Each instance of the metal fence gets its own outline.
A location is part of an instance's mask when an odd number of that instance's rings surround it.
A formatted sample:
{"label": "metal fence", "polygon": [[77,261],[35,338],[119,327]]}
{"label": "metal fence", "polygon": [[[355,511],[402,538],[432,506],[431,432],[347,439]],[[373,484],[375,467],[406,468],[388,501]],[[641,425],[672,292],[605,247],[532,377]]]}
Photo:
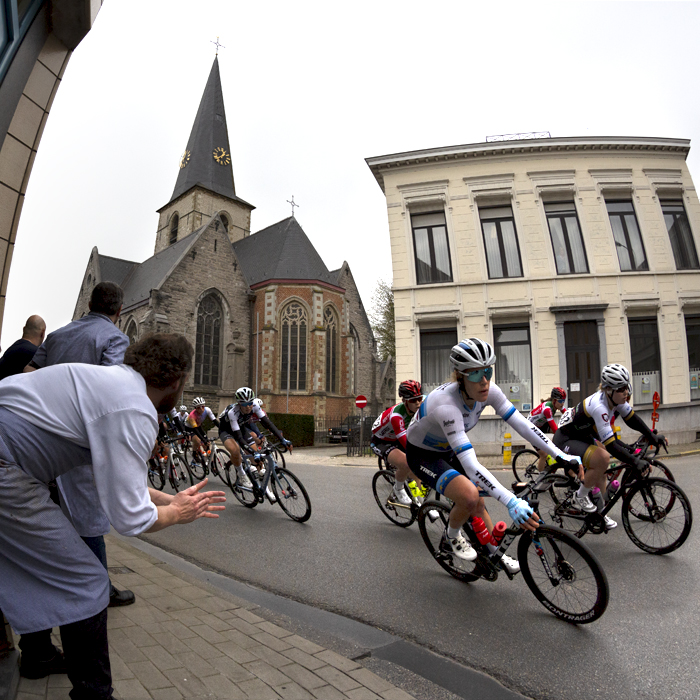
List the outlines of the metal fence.
{"label": "metal fence", "polygon": [[319,417],[315,419],[315,428],[314,445],[339,443],[346,442],[347,433],[348,416],[343,417]]}
{"label": "metal fence", "polygon": [[372,415],[365,415],[362,421],[360,415],[351,415],[342,417],[320,417],[315,419],[315,434],[314,445],[330,444],[347,445],[347,456],[356,456],[372,454],[369,444],[371,437],[371,428],[377,416]]}
{"label": "metal fence", "polygon": [[364,456],[373,454],[369,445],[372,434],[371,428],[377,416],[372,415],[368,416],[366,415],[361,421],[358,415],[348,434],[347,447],[347,456]]}

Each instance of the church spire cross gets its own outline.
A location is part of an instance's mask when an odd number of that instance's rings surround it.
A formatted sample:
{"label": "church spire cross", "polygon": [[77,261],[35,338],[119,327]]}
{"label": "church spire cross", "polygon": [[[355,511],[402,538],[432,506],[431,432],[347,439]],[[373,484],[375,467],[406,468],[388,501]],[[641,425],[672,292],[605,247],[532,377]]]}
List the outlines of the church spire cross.
{"label": "church spire cross", "polygon": [[301,205],[296,204],[294,201],[294,196],[293,194],[291,200],[285,200],[291,205],[292,209],[292,217],[294,217],[294,211],[295,207],[299,207]]}
{"label": "church spire cross", "polygon": [[211,42],[209,43],[214,43],[216,47],[216,56],[218,56],[219,48],[225,48],[219,41],[219,36],[217,36],[217,38],[216,42]]}

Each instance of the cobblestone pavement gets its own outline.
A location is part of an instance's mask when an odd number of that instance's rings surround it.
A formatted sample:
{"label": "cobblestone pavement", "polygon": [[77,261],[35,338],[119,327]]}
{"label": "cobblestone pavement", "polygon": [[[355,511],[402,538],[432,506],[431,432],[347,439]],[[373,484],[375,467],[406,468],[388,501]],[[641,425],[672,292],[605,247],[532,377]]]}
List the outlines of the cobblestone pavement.
{"label": "cobblestone pavement", "polygon": [[[109,643],[115,698],[121,700],[177,700],[181,698],[219,700],[273,700],[279,698],[291,700],[409,700],[413,697],[360,664],[268,621],[255,612],[263,612],[255,605],[219,590],[202,585],[193,585],[161,562],[108,535],[106,539],[111,578],[117,587],[130,589],[137,595],[136,603],[126,607],[109,609]],[[39,680],[21,679],[16,700],[68,700],[70,687],[67,675],[59,675]],[[54,643],[60,646],[60,640],[55,633]]]}

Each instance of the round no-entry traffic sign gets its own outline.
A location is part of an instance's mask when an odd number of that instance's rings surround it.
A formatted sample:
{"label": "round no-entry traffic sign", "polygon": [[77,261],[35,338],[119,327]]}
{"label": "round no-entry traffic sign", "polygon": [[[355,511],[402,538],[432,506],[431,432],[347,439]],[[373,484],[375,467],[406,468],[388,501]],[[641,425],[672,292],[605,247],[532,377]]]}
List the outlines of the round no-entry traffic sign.
{"label": "round no-entry traffic sign", "polygon": [[355,401],[356,405],[358,408],[362,408],[366,407],[367,403],[367,400],[365,396],[361,395],[360,395],[358,396],[357,396]]}

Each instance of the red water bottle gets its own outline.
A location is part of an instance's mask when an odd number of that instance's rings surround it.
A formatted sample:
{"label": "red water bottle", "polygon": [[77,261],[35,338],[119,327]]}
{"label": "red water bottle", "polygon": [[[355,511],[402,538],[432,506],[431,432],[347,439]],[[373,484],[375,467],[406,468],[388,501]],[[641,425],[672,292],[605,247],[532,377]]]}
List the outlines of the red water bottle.
{"label": "red water bottle", "polygon": [[494,526],[492,534],[492,538],[497,546],[503,538],[505,534],[507,529],[507,524],[503,521],[498,521]]}
{"label": "red water bottle", "polygon": [[479,517],[473,517],[471,523],[472,528],[477,538],[481,544],[491,543],[491,535],[488,530],[483,519]]}

